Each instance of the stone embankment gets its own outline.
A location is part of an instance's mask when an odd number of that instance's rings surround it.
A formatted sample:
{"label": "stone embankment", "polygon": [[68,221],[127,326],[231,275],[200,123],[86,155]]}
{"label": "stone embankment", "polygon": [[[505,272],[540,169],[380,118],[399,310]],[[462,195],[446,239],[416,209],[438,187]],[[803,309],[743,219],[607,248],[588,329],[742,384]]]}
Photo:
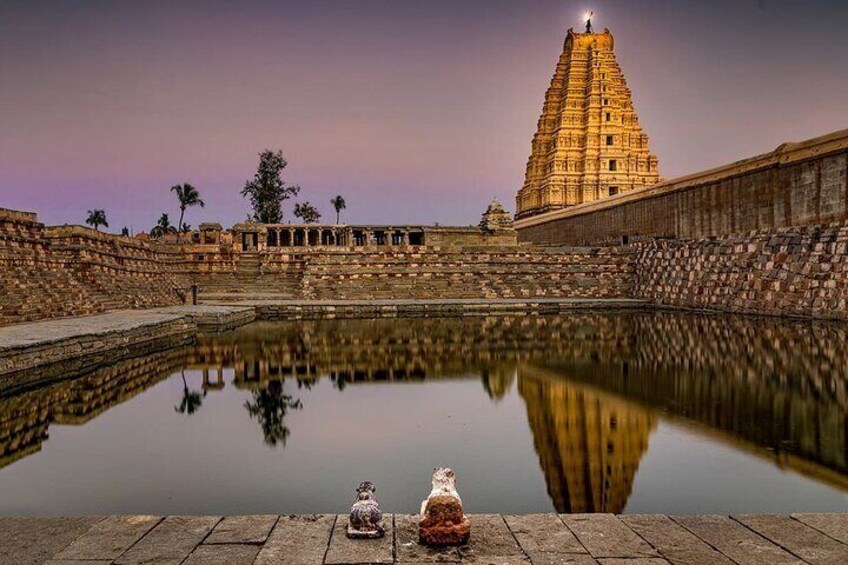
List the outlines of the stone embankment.
{"label": "stone embankment", "polygon": [[167,253],[154,251],[146,244],[122,237],[100,233],[78,226],[47,228],[37,222],[35,215],[0,209],[0,326],[18,322],[94,314],[125,308],[146,308],[184,303],[189,285],[175,273]]}
{"label": "stone embankment", "polygon": [[191,277],[199,286],[201,300],[211,302],[268,299],[335,300],[424,299],[599,298],[627,297],[632,291],[634,269],[633,250],[621,248],[575,248],[556,250],[510,247],[453,248],[449,247],[409,248],[388,250],[327,248],[296,253],[270,251],[251,257],[240,256],[228,266],[226,260],[216,255],[212,264],[193,261]]}
{"label": "stone embankment", "polygon": [[848,224],[823,227],[791,228],[756,232],[747,235],[697,240],[657,240],[641,244],[636,264],[635,288],[634,297],[646,299],[657,305],[724,312],[848,320]]}
{"label": "stone embankment", "polygon": [[20,324],[0,328],[0,393],[57,378],[68,378],[99,366],[132,356],[141,355],[193,343],[199,331],[229,329],[255,320],[255,309],[251,307],[226,306],[185,306],[137,311],[119,311],[80,318],[68,318]]}
{"label": "stone embankment", "polygon": [[[371,301],[375,313],[390,312],[379,301],[437,300],[443,305],[425,314],[469,313],[474,307],[455,308],[443,306],[455,300],[511,300],[540,305],[546,300],[638,300],[662,307],[821,319],[848,320],[848,223],[762,230],[741,235],[695,239],[653,239],[621,246],[599,247],[480,247],[476,248],[396,247],[386,251],[373,248],[310,248],[298,252],[274,250],[260,253],[240,253],[214,246],[154,245],[78,227],[44,228],[30,214],[0,211],[0,326],[30,321],[181,304],[192,299],[192,285],[196,285],[201,303],[313,301],[312,311],[326,310],[326,301],[349,302],[347,309],[355,313],[368,310],[360,301]],[[290,313],[288,308],[265,309],[270,318]],[[557,312],[555,306],[530,306],[530,312]]]}
{"label": "stone embankment", "polygon": [[585,514],[471,515],[471,538],[466,546],[428,549],[418,543],[418,516],[388,513],[385,517],[386,537],[372,540],[351,540],[344,535],[348,518],[344,515],[273,516],[269,515],[227,517],[213,516],[125,516],[57,518],[0,518],[0,561],[4,563],[47,564],[95,563],[122,565],[154,563],[253,565],[287,564],[292,565],[385,563],[389,564],[456,563],[538,564],[567,563],[587,565],[658,565],[703,563],[753,565],[768,563],[845,563],[848,559],[848,514],[823,514],[712,516],[690,516]]}

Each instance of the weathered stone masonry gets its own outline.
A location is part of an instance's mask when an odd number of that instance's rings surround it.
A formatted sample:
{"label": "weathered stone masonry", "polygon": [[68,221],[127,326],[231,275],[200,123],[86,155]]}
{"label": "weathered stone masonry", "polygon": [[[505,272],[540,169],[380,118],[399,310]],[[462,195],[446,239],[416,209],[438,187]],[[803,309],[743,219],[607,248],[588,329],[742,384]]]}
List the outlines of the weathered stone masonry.
{"label": "weathered stone masonry", "polygon": [[86,315],[124,308],[142,308],[183,303],[189,285],[177,275],[171,264],[175,258],[172,253],[153,250],[148,244],[76,226],[47,227],[37,222],[36,215],[0,209],[0,325],[17,322],[76,315]]}
{"label": "weathered stone masonry", "polygon": [[278,250],[249,254],[234,253],[231,248],[198,251],[191,246],[155,250],[151,244],[94,232],[82,227],[43,228],[30,214],[4,213],[0,241],[0,325],[24,321],[182,303],[192,283],[199,285],[201,301],[229,301],[265,299],[338,300],[501,298],[638,298],[663,306],[800,317],[848,319],[848,225],[765,230],[744,235],[694,240],[652,240],[621,247],[554,248],[514,247],[458,247],[336,248],[289,254]]}
{"label": "weathered stone masonry", "polygon": [[636,280],[634,297],[649,299],[658,305],[757,314],[840,319],[848,320],[848,224],[835,224],[830,226],[766,230],[745,235],[696,240],[657,240],[638,244],[639,252],[636,262]]}
{"label": "weathered stone masonry", "polygon": [[596,248],[572,249],[560,252],[532,250],[489,248],[472,250],[464,249],[437,248],[418,251],[386,253],[328,253],[311,256],[306,260],[302,285],[302,297],[313,299],[413,298],[525,298],[529,297],[608,298],[627,296],[631,292],[633,270],[632,253],[618,248]]}
{"label": "weathered stone masonry", "polygon": [[44,228],[31,213],[0,212],[0,325],[42,319],[91,314],[120,309],[172,305],[189,300],[191,284],[198,285],[201,300],[241,300],[246,298],[307,299],[523,298],[542,297],[571,298],[624,298],[632,293],[634,268],[632,250],[611,247],[550,250],[511,246],[462,246],[322,247],[293,249],[277,248],[254,252],[237,252],[232,245],[163,245],[100,233],[78,226]]}

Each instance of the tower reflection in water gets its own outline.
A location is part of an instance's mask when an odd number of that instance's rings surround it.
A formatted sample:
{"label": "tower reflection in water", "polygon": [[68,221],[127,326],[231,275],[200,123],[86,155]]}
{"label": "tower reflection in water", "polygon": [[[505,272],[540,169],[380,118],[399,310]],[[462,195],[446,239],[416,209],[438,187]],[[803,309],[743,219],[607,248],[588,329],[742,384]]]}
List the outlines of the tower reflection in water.
{"label": "tower reflection in water", "polygon": [[534,444],[553,504],[558,513],[587,513],[598,512],[621,513],[626,506],[641,459],[648,449],[649,436],[656,426],[656,415],[636,404],[589,387],[562,380],[557,373],[529,367],[519,370],[518,389],[527,406],[528,419],[534,438]]}
{"label": "tower reflection in water", "polygon": [[[840,490],[848,489],[846,394],[848,364],[843,346],[848,329],[838,325],[670,314],[582,314],[561,317],[513,317],[395,320],[342,320],[288,323],[260,322],[223,335],[198,336],[197,344],[122,361],[82,376],[27,390],[6,390],[0,398],[0,469],[39,450],[51,424],[81,425],[180,371],[200,371],[203,383],[186,383],[183,399],[175,399],[174,408],[190,417],[192,412],[205,410],[206,398],[229,385],[250,392],[243,409],[270,448],[282,449],[293,432],[286,423],[288,413],[310,409],[297,392],[327,378],[339,390],[368,383],[448,380],[478,374],[485,392],[495,402],[517,391],[524,403],[534,446],[553,506],[560,512],[623,512],[660,417],[680,420],[735,448],[740,448]],[[226,383],[225,370],[234,376]]]}

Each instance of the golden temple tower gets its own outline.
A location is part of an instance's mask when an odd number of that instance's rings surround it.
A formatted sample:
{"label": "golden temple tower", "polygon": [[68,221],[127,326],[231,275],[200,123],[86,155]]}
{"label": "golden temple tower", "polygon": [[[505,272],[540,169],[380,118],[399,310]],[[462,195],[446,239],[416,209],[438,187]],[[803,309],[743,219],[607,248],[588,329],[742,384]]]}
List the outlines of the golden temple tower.
{"label": "golden temple tower", "polygon": [[585,33],[576,33],[569,28],[565,43],[543,105],[526,170],[525,183],[516,198],[516,217],[520,218],[596,200],[659,182],[657,157],[650,153],[647,136],[640,126],[633,106],[631,93],[615,57],[613,36],[606,28],[603,33],[593,33],[590,20]]}

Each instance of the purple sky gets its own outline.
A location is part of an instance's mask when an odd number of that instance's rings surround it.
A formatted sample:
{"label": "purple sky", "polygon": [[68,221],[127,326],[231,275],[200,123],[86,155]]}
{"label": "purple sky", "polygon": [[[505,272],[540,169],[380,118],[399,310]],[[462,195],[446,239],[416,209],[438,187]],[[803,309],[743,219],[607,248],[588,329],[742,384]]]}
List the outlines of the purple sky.
{"label": "purple sky", "polygon": [[473,224],[494,195],[512,211],[543,99],[568,27],[579,27],[581,14],[591,6],[597,28],[609,27],[615,36],[617,55],[634,95],[636,107],[665,177],[671,178],[774,149],[782,141],[803,139],[848,127],[848,3],[844,0],[579,1],[547,0],[327,0],[255,2],[32,1],[4,0],[0,5],[0,206],[37,211],[44,223],[81,223],[88,208],[106,208],[112,228],[150,229],[161,211],[177,214],[169,186],[188,181],[199,188],[208,207],[190,212],[186,221],[218,220],[227,225],[245,218],[249,205],[238,193],[245,179],[251,177],[262,148],[282,149],[290,164],[284,178],[302,186],[302,196],[331,218],[330,197],[341,193],[349,204],[343,219],[351,222]]}

